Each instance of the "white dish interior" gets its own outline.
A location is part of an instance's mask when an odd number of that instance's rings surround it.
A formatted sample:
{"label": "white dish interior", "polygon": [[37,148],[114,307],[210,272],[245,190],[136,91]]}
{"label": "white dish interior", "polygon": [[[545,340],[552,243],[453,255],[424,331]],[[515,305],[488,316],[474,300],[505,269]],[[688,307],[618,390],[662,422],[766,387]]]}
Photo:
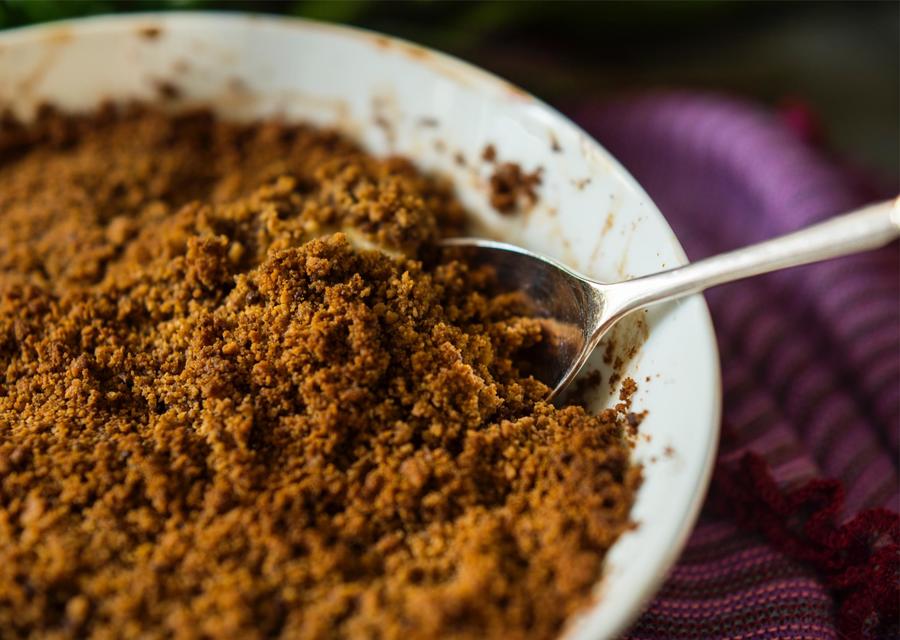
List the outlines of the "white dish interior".
{"label": "white dish interior", "polygon": [[[236,15],[198,14],[161,14],[88,19],[0,33],[0,103],[26,118],[40,102],[48,101],[68,109],[90,109],[103,99],[158,99],[161,81],[177,87],[182,101],[208,104],[224,116],[238,118],[277,116],[339,127],[377,154],[393,152],[410,156],[423,168],[450,176],[483,234],[553,256],[588,275],[611,281],[683,264],[686,256],[660,212],[630,176],[597,143],[555,111],[507,83],[466,64],[413,45],[366,32],[301,21]],[[661,583],[685,542],[706,492],[717,442],[721,394],[717,350],[708,311],[702,297],[696,296],[644,314],[648,336],[635,356],[626,362],[624,373],[639,382],[635,408],[649,411],[633,456],[645,466],[645,479],[632,514],[639,527],[616,542],[598,579],[596,604],[571,623],[567,638],[612,638],[624,631]],[[525,170],[544,169],[539,203],[527,214],[500,216],[486,202],[489,166],[479,159],[485,144],[495,144],[500,159],[519,162]],[[638,334],[633,323],[618,334],[618,348],[624,351]],[[612,400],[606,383],[591,398],[597,410]],[[610,372],[596,353],[587,367]]]}

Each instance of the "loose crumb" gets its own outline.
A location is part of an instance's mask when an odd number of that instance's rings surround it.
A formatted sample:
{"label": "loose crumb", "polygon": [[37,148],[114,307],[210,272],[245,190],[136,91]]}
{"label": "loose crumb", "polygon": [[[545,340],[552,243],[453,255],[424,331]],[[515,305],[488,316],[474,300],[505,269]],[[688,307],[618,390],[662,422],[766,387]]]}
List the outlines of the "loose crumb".
{"label": "loose crumb", "polygon": [[630,408],[632,399],[637,390],[637,384],[634,379],[630,377],[626,377],[623,381],[619,394],[619,399],[624,402],[626,402],[628,407]]}
{"label": "loose crumb", "polygon": [[[504,162],[496,166],[489,180],[489,200],[492,207],[499,212],[509,214],[533,206],[538,200],[536,189],[542,182],[542,168],[529,172],[524,172],[519,164],[511,162]],[[481,155],[482,160],[493,164],[497,162],[498,156],[495,146],[488,143],[484,148]]]}
{"label": "loose crumb", "polygon": [[630,435],[634,436],[639,432],[639,428],[644,419],[646,418],[647,412],[645,411],[640,413],[628,412],[626,414],[626,420],[628,424]]}
{"label": "loose crumb", "polygon": [[524,207],[533,206],[537,201],[536,187],[540,185],[542,180],[540,168],[529,173],[523,171],[519,165],[515,163],[506,162],[497,166],[490,178],[490,202],[493,208],[502,213],[512,213],[520,210]]}

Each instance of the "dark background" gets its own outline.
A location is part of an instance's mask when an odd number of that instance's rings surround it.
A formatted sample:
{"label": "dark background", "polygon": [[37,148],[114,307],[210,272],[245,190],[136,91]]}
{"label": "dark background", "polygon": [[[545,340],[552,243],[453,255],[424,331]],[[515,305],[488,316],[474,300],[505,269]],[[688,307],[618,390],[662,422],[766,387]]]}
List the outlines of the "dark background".
{"label": "dark background", "polygon": [[170,9],[208,9],[278,13],[352,24],[399,36],[457,55],[512,80],[545,100],[563,108],[586,99],[605,99],[635,91],[662,88],[708,89],[745,97],[801,120],[819,134],[819,142],[859,168],[893,185],[900,181],[900,2],[782,2],[693,0],[677,2],[519,2],[479,1],[465,2],[357,0],[317,0],[238,2],[182,0],[109,0],[53,2],[38,0],[0,0],[0,26],[5,28],[61,18],[100,13]]}

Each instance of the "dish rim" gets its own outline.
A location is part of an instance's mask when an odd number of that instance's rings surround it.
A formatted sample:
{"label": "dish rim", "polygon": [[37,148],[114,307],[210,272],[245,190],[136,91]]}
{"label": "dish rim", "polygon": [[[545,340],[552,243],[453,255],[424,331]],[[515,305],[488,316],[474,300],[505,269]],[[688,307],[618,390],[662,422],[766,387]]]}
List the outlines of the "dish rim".
{"label": "dish rim", "polygon": [[[77,38],[93,31],[133,29],[182,21],[204,23],[219,21],[256,22],[296,30],[299,35],[305,30],[327,32],[337,36],[361,40],[376,48],[383,48],[386,43],[416,59],[424,52],[429,58],[439,61],[441,68],[428,64],[433,73],[443,73],[451,82],[460,82],[442,69],[462,75],[476,82],[478,91],[486,90],[496,95],[511,94],[549,115],[551,120],[561,123],[579,133],[585,141],[609,163],[610,169],[625,185],[648,203],[650,212],[663,229],[681,263],[687,263],[686,254],[664,215],[637,181],[610,152],[581,127],[556,109],[523,89],[495,74],[449,54],[400,38],[367,29],[302,18],[249,12],[227,11],[175,11],[105,14],[59,20],[12,28],[0,32],[0,47],[5,49],[60,30],[73,30]],[[705,300],[698,293],[701,302],[704,339],[713,374],[712,404],[707,408],[704,422],[710,435],[703,458],[703,466],[696,480],[688,508],[684,512],[667,549],[633,600],[629,611],[618,612],[617,618],[610,626],[608,637],[616,637],[627,631],[660,588],[684,548],[697,520],[709,488],[719,441],[722,410],[722,382],[719,352],[711,316]],[[570,637],[572,620],[586,616],[596,606],[596,602],[587,606],[567,622],[562,638]],[[599,584],[607,579],[603,573],[598,579]]]}

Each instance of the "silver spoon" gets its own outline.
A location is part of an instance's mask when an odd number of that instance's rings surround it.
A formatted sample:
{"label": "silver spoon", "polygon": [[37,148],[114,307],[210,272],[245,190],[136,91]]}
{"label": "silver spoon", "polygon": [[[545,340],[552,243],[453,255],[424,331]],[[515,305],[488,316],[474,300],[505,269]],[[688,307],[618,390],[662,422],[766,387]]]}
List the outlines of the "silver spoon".
{"label": "silver spoon", "polygon": [[633,311],[658,303],[700,292],[709,287],[764,273],[881,247],[900,236],[900,200],[875,204],[783,236],[676,268],[622,282],[604,283],[589,278],[552,259],[512,245],[479,238],[455,238],[443,240],[441,246],[452,250],[453,254],[471,264],[488,266],[496,272],[495,280],[500,291],[522,291],[532,307],[531,312],[544,319],[545,332],[552,338],[545,340],[545,348],[535,374],[552,389],[549,399],[558,396],[575,377],[597,344],[616,322]]}

